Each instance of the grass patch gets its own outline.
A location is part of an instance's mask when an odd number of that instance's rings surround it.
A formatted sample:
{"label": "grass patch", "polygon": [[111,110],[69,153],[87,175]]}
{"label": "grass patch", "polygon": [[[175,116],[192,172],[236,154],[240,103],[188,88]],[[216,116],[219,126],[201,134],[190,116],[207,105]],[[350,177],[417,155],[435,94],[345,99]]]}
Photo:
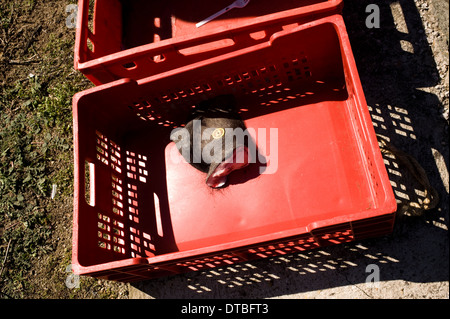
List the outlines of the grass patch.
{"label": "grass patch", "polygon": [[50,240],[52,232],[51,211],[49,207],[51,189],[53,184],[58,185],[64,196],[71,196],[73,187],[72,152],[71,97],[77,90],[76,84],[68,82],[50,84],[46,88],[42,84],[44,80],[34,76],[24,83],[16,82],[13,86],[4,88],[2,94],[0,122],[3,124],[0,133],[0,209],[0,224],[3,230],[0,253],[3,257],[6,253],[5,244],[10,243],[10,247],[6,270],[2,275],[2,279],[14,283],[7,293],[14,296],[15,288],[27,289],[25,273],[32,269],[31,261],[40,254],[47,254],[56,249]]}
{"label": "grass patch", "polygon": [[[1,81],[0,96],[0,265],[2,271],[0,278],[0,298],[106,298],[117,297],[117,293],[110,284],[90,278],[81,278],[80,289],[68,289],[65,284],[67,267],[71,262],[71,243],[73,178],[72,98],[74,94],[93,85],[80,74],[73,69],[74,30],[66,29],[64,6],[73,1],[56,1],[52,6],[34,1],[8,1],[0,3],[0,17],[2,33],[8,35],[8,41],[0,44],[0,71],[6,78]],[[22,37],[31,36],[41,23],[36,17],[40,14],[44,18],[61,15],[60,25],[55,25],[50,22],[41,26],[43,31],[34,35],[33,41],[23,41]],[[30,61],[39,60],[37,64],[12,65],[8,61]],[[29,46],[26,56],[20,56],[23,46]],[[55,199],[51,198],[53,184],[57,190]],[[29,27],[29,21],[37,21],[35,25]]]}
{"label": "grass patch", "polygon": [[[0,5],[0,272],[0,298],[114,298],[127,296],[125,285],[86,277],[80,277],[80,288],[67,288],[66,280],[69,275],[67,268],[71,263],[71,254],[73,193],[73,161],[72,98],[74,94],[93,86],[83,75],[73,69],[75,30],[66,27],[67,13],[65,9],[68,4],[78,2],[74,0],[37,1],[33,0],[1,0]],[[52,188],[57,191],[52,198]]]}

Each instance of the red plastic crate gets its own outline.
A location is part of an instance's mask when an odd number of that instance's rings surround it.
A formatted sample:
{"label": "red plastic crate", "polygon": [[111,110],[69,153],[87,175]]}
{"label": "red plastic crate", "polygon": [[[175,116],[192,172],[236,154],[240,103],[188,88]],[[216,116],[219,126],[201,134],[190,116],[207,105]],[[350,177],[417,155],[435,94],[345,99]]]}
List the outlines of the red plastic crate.
{"label": "red plastic crate", "polygon": [[102,84],[123,78],[140,79],[176,68],[267,41],[271,35],[284,29],[293,28],[303,21],[316,19],[324,15],[340,12],[342,8],[342,0],[313,0],[291,1],[253,0],[244,8],[234,9],[197,29],[195,24],[230,4],[233,0],[219,0],[206,2],[202,0],[184,1],[176,0],[158,1],[136,0],[96,0],[94,6],[89,7],[89,0],[79,0],[79,9],[75,47],[75,68],[79,70],[96,85]]}
{"label": "red plastic crate", "polygon": [[[227,265],[256,258],[263,258],[388,234],[393,228],[396,203],[378,145],[356,68],[344,23],[340,15],[332,15],[275,34],[266,42],[140,80],[123,79],[87,90],[76,95],[73,102],[75,174],[73,249],[73,270],[78,274],[121,281],[132,281]],[[269,158],[266,173],[275,162],[279,166],[269,174],[260,174],[260,164],[255,163],[230,175],[229,186],[221,190],[211,190],[205,183],[205,176],[185,162],[169,139],[170,132],[199,101],[221,94],[235,94],[240,107],[241,115],[249,129],[267,128],[266,141],[254,137],[260,153]],[[277,128],[277,139],[271,140],[269,128]],[[269,156],[278,147],[277,161]]]}

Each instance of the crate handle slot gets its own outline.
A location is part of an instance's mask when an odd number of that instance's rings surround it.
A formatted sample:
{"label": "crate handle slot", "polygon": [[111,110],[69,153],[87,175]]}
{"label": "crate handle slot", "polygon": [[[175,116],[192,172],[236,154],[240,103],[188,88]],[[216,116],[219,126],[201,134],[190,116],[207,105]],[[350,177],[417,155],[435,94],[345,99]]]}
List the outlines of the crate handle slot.
{"label": "crate handle slot", "polygon": [[85,199],[87,204],[93,207],[95,206],[95,164],[86,160],[85,163]]}
{"label": "crate handle slot", "polygon": [[160,207],[160,203],[158,195],[155,192],[154,195],[154,200],[155,212],[155,216],[157,229],[157,233],[162,239],[164,236],[161,214]]}
{"label": "crate handle slot", "polygon": [[[76,29],[79,34],[79,39],[75,45],[79,48],[83,47],[89,50],[84,52],[84,57],[80,57],[83,61],[88,59],[87,55],[89,55],[94,52],[94,26],[93,28],[95,10],[90,8],[90,1],[80,0],[78,4],[77,23]],[[82,52],[77,48],[77,52]],[[82,26],[86,26],[85,28]]]}
{"label": "crate handle slot", "polygon": [[180,49],[178,51],[181,55],[188,56],[197,54],[202,53],[209,52],[229,47],[235,45],[235,41],[233,39],[229,38],[225,38],[225,39],[216,40],[211,42],[204,43],[192,46],[186,48]]}

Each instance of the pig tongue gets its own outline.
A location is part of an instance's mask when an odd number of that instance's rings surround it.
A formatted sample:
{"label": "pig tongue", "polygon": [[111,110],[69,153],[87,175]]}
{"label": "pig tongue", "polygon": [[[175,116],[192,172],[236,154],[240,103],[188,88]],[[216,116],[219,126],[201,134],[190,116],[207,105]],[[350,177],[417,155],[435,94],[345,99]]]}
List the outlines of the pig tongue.
{"label": "pig tongue", "polygon": [[248,150],[246,146],[241,146],[234,150],[233,155],[228,157],[221,163],[217,167],[214,171],[207,179],[206,184],[213,188],[218,188],[224,186],[227,180],[227,176],[233,171],[244,167],[248,165],[249,161],[248,156]]}

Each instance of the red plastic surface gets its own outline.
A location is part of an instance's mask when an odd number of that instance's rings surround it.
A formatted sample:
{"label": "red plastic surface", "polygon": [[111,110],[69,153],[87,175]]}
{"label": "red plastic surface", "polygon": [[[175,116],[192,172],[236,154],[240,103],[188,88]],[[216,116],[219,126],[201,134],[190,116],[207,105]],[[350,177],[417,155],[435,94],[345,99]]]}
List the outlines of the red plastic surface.
{"label": "red plastic surface", "polygon": [[[266,42],[140,80],[123,79],[79,93],[74,98],[75,192],[73,255],[75,273],[123,281],[130,281],[207,268],[387,234],[392,231],[396,203],[380,152],[355,65],[343,20],[340,15],[333,15],[275,34]],[[254,163],[230,175],[230,185],[223,190],[214,190],[205,185],[205,175],[184,162],[173,143],[169,143],[169,135],[196,103],[209,97],[230,93],[236,96],[245,125],[259,134],[258,129],[266,129],[265,140],[255,137],[259,153],[269,159],[263,175],[259,169],[264,161]]]}
{"label": "red plastic surface", "polygon": [[176,68],[267,41],[271,35],[282,30],[295,27],[300,23],[318,18],[323,15],[340,12],[342,7],[342,0],[324,0],[280,1],[265,0],[251,1],[245,8],[233,9],[202,27],[196,28],[195,24],[230,4],[232,0],[203,1],[199,0],[188,1],[170,0],[161,2],[141,0],[96,0],[95,5],[89,8],[89,0],[79,0],[79,9],[75,48],[75,68],[79,70],[96,85],[124,78],[140,79]]}

